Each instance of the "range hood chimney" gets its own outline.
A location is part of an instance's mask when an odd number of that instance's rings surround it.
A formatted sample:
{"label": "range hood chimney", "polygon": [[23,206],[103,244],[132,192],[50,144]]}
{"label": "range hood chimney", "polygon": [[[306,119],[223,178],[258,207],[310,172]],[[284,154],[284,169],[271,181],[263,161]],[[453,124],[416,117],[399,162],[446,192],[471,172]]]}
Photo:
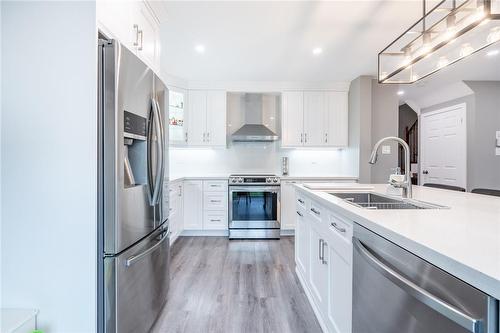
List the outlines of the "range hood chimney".
{"label": "range hood chimney", "polygon": [[264,95],[261,94],[248,93],[244,95],[244,102],[245,122],[242,127],[232,134],[232,141],[243,142],[270,142],[278,140],[278,135],[266,126],[263,123],[263,101]]}

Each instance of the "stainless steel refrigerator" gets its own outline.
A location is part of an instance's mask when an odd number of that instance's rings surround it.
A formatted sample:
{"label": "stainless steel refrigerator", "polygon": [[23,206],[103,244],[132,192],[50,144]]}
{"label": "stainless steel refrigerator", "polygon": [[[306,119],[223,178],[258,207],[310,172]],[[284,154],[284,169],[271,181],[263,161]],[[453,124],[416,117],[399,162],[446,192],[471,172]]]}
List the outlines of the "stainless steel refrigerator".
{"label": "stainless steel refrigerator", "polygon": [[168,89],[149,67],[132,52],[114,40],[99,39],[98,58],[99,181],[98,280],[98,330],[102,332],[136,333],[147,332],[155,321],[165,302],[169,284],[168,171],[168,135],[165,121],[168,108]]}

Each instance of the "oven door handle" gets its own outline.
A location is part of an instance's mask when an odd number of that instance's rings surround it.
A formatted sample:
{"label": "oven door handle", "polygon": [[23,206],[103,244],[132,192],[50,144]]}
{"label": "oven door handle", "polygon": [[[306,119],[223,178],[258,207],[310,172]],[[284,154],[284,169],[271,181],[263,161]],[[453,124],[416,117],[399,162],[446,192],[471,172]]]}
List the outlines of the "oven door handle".
{"label": "oven door handle", "polygon": [[370,253],[368,249],[357,238],[353,238],[353,244],[358,253],[374,268],[386,278],[422,303],[429,307],[470,332],[477,333],[482,332],[482,323],[481,319],[474,318],[465,313],[412,282],[391,268],[387,266]]}
{"label": "oven door handle", "polygon": [[280,191],[280,186],[268,186],[264,187],[260,186],[250,186],[246,187],[234,186],[230,186],[229,189],[230,192],[264,192],[279,193]]}

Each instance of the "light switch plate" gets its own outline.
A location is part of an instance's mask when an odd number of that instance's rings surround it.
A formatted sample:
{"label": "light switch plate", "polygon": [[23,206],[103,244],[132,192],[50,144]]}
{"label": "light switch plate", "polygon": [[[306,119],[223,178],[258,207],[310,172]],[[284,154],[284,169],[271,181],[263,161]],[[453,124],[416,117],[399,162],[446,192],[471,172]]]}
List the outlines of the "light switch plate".
{"label": "light switch plate", "polygon": [[498,148],[495,148],[495,155],[500,156],[500,147],[496,147]]}
{"label": "light switch plate", "polygon": [[385,146],[382,146],[382,154],[391,154],[391,146],[387,145],[383,145]]}

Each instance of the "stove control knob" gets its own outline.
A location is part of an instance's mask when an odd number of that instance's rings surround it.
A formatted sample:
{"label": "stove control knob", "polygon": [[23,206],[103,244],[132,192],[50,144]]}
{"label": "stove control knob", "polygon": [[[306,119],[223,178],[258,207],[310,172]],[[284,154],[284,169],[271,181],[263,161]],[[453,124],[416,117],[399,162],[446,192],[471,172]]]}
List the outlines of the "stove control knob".
{"label": "stove control knob", "polygon": [[271,183],[271,179],[270,178],[266,178],[266,183]]}
{"label": "stove control knob", "polygon": [[273,180],[274,183],[277,183],[278,181],[277,177],[276,179],[275,177]]}
{"label": "stove control knob", "polygon": [[239,177],[241,178],[238,178],[238,183],[243,183],[243,178]]}
{"label": "stove control knob", "polygon": [[234,178],[232,178],[231,181],[231,183],[236,183],[236,179]]}

